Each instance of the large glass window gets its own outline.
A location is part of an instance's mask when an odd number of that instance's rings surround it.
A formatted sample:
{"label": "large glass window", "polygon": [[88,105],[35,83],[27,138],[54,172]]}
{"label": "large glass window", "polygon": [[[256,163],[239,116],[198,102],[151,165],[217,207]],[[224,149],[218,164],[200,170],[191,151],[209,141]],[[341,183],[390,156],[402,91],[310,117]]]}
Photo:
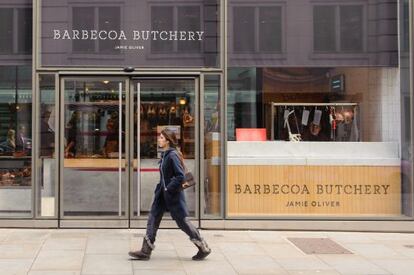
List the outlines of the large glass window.
{"label": "large glass window", "polygon": [[0,217],[27,217],[32,215],[32,114],[32,30],[32,1],[24,0],[3,2],[0,8]]}
{"label": "large glass window", "polygon": [[401,146],[407,147],[412,143],[401,136],[408,112],[401,113],[405,107],[401,105],[400,69],[391,67],[377,67],[273,68],[230,68],[228,72],[228,93],[227,97],[228,139],[227,215],[231,217],[248,216],[318,215],[348,217],[368,216],[385,217],[402,217],[412,209],[406,202],[412,195],[410,182],[404,179],[404,166],[409,166]]}
{"label": "large glass window", "polygon": [[[287,1],[278,11],[269,9],[261,10],[261,5],[266,6],[267,2],[258,1],[255,7],[248,7],[247,1],[237,0],[230,3],[229,14],[233,43],[242,36],[244,51],[237,51],[237,43],[229,47],[227,81],[227,150],[226,217],[255,217],[314,216],[354,218],[358,217],[403,218],[412,217],[412,179],[411,96],[410,81],[412,73],[410,69],[408,3],[403,1],[398,10],[396,1],[373,6],[361,2],[343,3],[302,1],[300,5],[293,1]],[[251,53],[256,50],[255,35],[258,28],[249,29],[247,22],[255,22],[256,15],[260,17],[260,25],[267,27],[281,19],[281,32],[268,28],[264,36],[267,41],[259,40],[269,47],[276,47],[276,41],[282,41],[281,52],[271,54],[260,47],[260,52]],[[400,18],[401,37],[398,42],[397,22]]]}
{"label": "large glass window", "polygon": [[39,141],[37,161],[37,198],[39,199],[38,204],[38,215],[45,217],[52,217],[57,214],[55,210],[56,206],[57,182],[56,183],[57,163],[57,159],[56,146],[57,142],[55,138],[55,134],[57,130],[57,122],[58,118],[56,105],[55,102],[56,98],[55,75],[51,74],[43,74],[39,76],[39,100],[38,105],[39,110],[37,134],[36,135]]}
{"label": "large glass window", "polygon": [[126,167],[126,129],[127,125],[126,96],[125,83],[124,79],[99,79],[69,78],[64,80],[64,84],[62,88],[64,98],[63,113],[64,124],[60,130],[64,138],[64,144],[61,148],[64,156],[60,179],[61,183],[60,203],[61,217],[85,217],[89,216],[114,217],[122,217],[126,215],[127,174]]}
{"label": "large glass window", "polygon": [[399,9],[396,1],[372,5],[359,1],[300,1],[286,1],[271,9],[267,1],[257,1],[253,7],[247,0],[236,0],[228,3],[229,35],[227,85],[227,156],[225,202],[226,216],[230,218],[261,217],[330,217],[351,219],[365,217],[404,219],[412,217],[412,183],[411,90],[412,72],[410,67],[409,42],[410,22],[407,1],[401,1]]}
{"label": "large glass window", "polygon": [[32,171],[31,167],[32,139],[32,88],[31,90],[32,73],[31,66],[0,66],[0,216],[11,216],[30,215],[32,207],[31,205],[32,197]]}
{"label": "large glass window", "polygon": [[222,205],[222,197],[223,193],[221,177],[222,171],[221,167],[222,159],[221,149],[222,145],[221,138],[221,92],[221,79],[220,75],[204,75],[204,123],[204,160],[203,158],[204,166],[204,190],[202,198],[204,199],[203,208],[205,217],[220,217],[223,206]]}
{"label": "large glass window", "polygon": [[410,40],[413,21],[410,17],[410,5],[412,2],[405,0],[399,2],[400,20],[399,19],[400,33],[400,74],[401,96],[400,100],[401,108],[401,154],[402,162],[401,166],[402,174],[401,173],[403,203],[402,207],[404,212],[403,214],[407,216],[413,216],[413,211],[412,207],[413,203],[413,149],[413,138],[411,133],[412,129],[412,116],[408,116],[412,112],[411,108],[413,100],[412,93],[413,69],[411,65],[412,55],[412,51],[410,51]]}

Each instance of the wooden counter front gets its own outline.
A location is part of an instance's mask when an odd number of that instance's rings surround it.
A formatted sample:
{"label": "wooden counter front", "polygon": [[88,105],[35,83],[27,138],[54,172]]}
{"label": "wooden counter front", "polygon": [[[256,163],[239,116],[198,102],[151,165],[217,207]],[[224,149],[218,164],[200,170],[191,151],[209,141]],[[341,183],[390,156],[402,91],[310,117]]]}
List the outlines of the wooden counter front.
{"label": "wooden counter front", "polygon": [[[93,158],[87,158],[83,159],[65,159],[64,162],[64,168],[70,168],[89,169],[117,169],[119,166],[119,160],[117,159],[113,159]],[[125,160],[122,160],[122,166],[120,167],[125,167]]]}
{"label": "wooden counter front", "polygon": [[401,183],[400,176],[401,170],[399,166],[348,166],[274,165],[229,165],[228,170],[227,193],[227,213],[229,217],[250,217],[289,215],[320,215],[357,216],[361,215],[382,216],[401,216]]}

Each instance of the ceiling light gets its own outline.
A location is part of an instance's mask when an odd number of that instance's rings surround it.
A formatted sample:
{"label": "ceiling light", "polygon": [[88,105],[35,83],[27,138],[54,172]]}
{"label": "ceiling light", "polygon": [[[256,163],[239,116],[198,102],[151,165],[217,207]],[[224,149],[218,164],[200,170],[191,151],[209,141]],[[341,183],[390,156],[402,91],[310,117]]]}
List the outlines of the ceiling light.
{"label": "ceiling light", "polygon": [[181,105],[185,105],[186,103],[186,99],[184,98],[180,98],[179,101],[180,106]]}

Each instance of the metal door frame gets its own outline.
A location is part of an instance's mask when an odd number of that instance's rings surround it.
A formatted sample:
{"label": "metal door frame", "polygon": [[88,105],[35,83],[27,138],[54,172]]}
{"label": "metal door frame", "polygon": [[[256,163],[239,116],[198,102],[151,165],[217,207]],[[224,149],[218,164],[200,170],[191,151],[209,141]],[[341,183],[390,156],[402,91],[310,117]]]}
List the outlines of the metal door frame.
{"label": "metal door frame", "polygon": [[[101,227],[106,228],[126,228],[143,227],[148,216],[134,216],[134,212],[132,200],[141,198],[135,198],[132,189],[134,183],[133,178],[134,147],[139,145],[139,135],[140,127],[137,128],[138,134],[137,144],[134,144],[134,117],[134,83],[138,80],[158,80],[162,79],[175,80],[181,80],[185,79],[194,81],[195,115],[195,173],[199,183],[202,172],[200,159],[201,155],[200,148],[200,123],[201,119],[200,100],[200,73],[179,74],[151,73],[147,75],[136,74],[132,75],[102,74],[60,74],[57,83],[59,83],[58,92],[59,112],[58,125],[59,139],[58,170],[58,187],[57,195],[58,217],[59,227],[66,228],[97,228]],[[121,202],[126,212],[121,216],[73,216],[63,215],[63,181],[65,120],[64,115],[65,107],[64,103],[65,81],[76,79],[86,81],[100,81],[104,80],[115,81],[119,81],[124,83],[123,92],[125,92],[125,129],[126,133],[125,140],[125,171],[126,183],[122,195],[125,201]],[[189,219],[194,220],[200,225],[201,214],[200,210],[201,204],[201,186],[198,184],[195,191],[195,214]],[[165,217],[162,226],[171,227],[176,225],[167,217]],[[138,160],[138,174],[140,163]],[[138,116],[138,125],[141,122]],[[138,93],[138,100],[140,100],[140,94]]]}
{"label": "metal door frame", "polygon": [[[137,200],[138,215],[134,217],[134,209],[131,202],[129,209],[129,221],[136,222],[133,224],[141,224],[139,221],[146,220],[148,216],[139,216],[140,206],[140,162],[138,158],[137,167],[137,194],[138,198],[134,197],[132,185],[135,184],[133,177],[134,169],[133,165],[134,157],[133,151],[135,146],[137,146],[137,156],[140,156],[140,127],[137,128],[137,133],[134,133],[133,121],[135,96],[135,91],[137,91],[137,104],[140,104],[140,83],[137,81],[144,80],[150,80],[154,81],[159,80],[192,80],[194,84],[195,125],[194,129],[195,141],[195,153],[194,157],[195,163],[195,171],[194,171],[196,178],[200,182],[201,171],[200,152],[200,123],[201,119],[200,112],[200,76],[196,75],[182,76],[183,75],[173,76],[175,75],[165,76],[154,75],[142,76],[137,75],[130,78],[130,108],[129,106],[130,114],[130,127],[129,140],[131,141],[129,145],[130,165],[129,164],[130,174],[129,186],[130,194],[129,202]],[[195,210],[194,217],[189,218],[193,220],[196,219],[199,226],[201,216],[200,211],[201,200],[200,199],[200,184],[197,184],[195,191]],[[137,144],[133,144],[135,134],[137,134]],[[140,116],[138,111],[138,119],[137,120],[138,126],[140,126]],[[168,217],[164,217],[165,222],[164,224],[168,226]]]}
{"label": "metal door frame", "polygon": [[[129,121],[128,112],[129,114],[129,78],[120,76],[62,76],[61,74],[59,81],[60,86],[59,93],[59,102],[61,107],[59,111],[59,116],[60,126],[59,131],[60,135],[59,142],[59,154],[58,158],[59,164],[59,193],[58,197],[59,215],[59,223],[61,227],[80,227],[89,226],[97,227],[104,226],[113,227],[114,221],[128,220],[128,211],[129,197],[127,193],[128,187],[129,172],[128,165],[129,152],[125,149],[125,172],[126,182],[124,190],[118,196],[122,198],[123,194],[125,198],[124,202],[120,201],[119,206],[123,205],[126,214],[119,216],[76,216],[64,215],[63,188],[64,152],[64,148],[65,120],[64,116],[65,108],[65,80],[97,81],[109,80],[110,81],[118,81],[124,83],[125,87],[122,87],[122,92],[125,92],[126,121]],[[127,222],[117,222],[117,227],[119,226],[123,227],[127,226]],[[125,145],[129,144],[128,135],[125,136]],[[129,123],[125,123],[125,131],[128,132]],[[79,223],[75,222],[77,219]],[[123,169],[120,166],[119,169]],[[107,223],[104,221],[110,221]]]}

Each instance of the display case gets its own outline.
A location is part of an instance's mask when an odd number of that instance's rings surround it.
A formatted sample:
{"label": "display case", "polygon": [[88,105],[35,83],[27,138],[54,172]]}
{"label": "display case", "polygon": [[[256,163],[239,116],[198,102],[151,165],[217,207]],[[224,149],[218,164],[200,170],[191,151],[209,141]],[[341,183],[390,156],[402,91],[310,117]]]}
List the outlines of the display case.
{"label": "display case", "polygon": [[29,157],[11,158],[13,157],[0,157],[0,188],[16,187],[23,186],[31,186],[31,158]]}
{"label": "display case", "polygon": [[358,103],[278,103],[272,102],[270,105],[270,112],[268,112],[270,127],[270,140],[301,141],[319,141],[356,142],[360,141],[361,134],[360,119],[360,109]]}

